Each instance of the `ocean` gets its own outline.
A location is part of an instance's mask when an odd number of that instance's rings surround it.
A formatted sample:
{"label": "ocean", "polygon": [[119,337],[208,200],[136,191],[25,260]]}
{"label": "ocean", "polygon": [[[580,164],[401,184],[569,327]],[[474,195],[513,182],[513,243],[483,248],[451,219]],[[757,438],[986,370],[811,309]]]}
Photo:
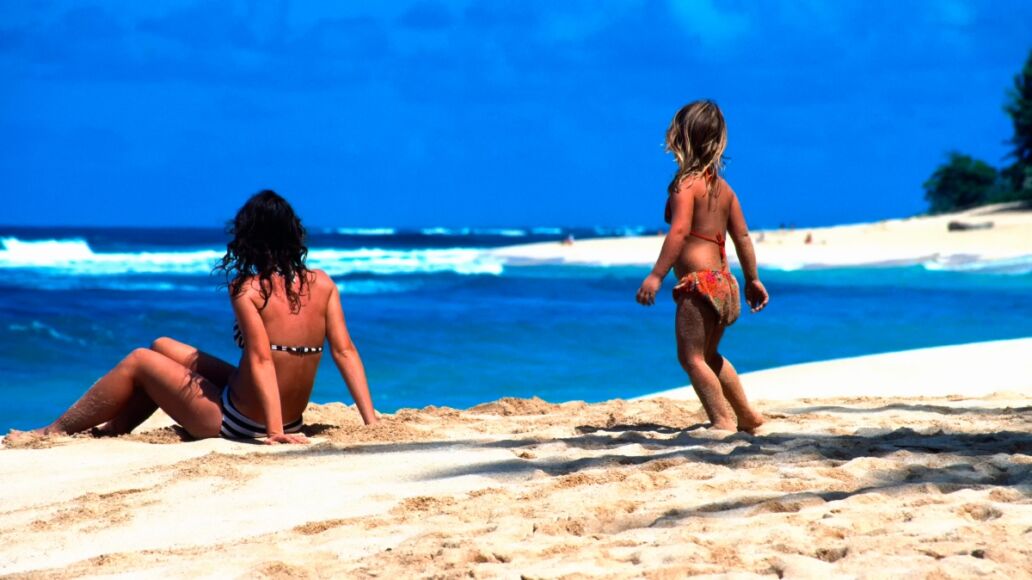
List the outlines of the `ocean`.
{"label": "ocean", "polygon": [[[493,256],[490,249],[513,244],[645,233],[645,228],[547,228],[310,229],[310,267],[325,269],[340,285],[349,329],[365,363],[374,402],[380,412],[429,405],[465,407],[506,396],[595,401],[639,396],[688,383],[674,356],[672,278],[652,309],[635,304],[634,295],[648,267],[510,265]],[[50,421],[128,352],[161,336],[171,336],[236,363],[240,353],[232,340],[232,317],[223,283],[209,271],[225,248],[226,234],[216,229],[44,228],[0,227],[0,431],[38,427]],[[931,264],[927,266],[760,271],[772,298],[767,310],[756,315],[746,313],[726,334],[721,351],[743,372],[803,362],[916,348],[1032,335],[1032,264],[1007,267],[1005,274],[980,271],[968,264],[959,272]],[[329,356],[323,359],[313,397],[315,402],[352,401]]]}

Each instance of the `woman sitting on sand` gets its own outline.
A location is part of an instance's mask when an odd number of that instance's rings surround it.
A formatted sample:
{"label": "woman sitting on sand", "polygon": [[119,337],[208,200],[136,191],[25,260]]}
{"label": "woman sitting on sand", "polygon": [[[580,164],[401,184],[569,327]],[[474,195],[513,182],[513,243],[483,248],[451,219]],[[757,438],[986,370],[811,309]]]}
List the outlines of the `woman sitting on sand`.
{"label": "woman sitting on sand", "polygon": [[366,424],[376,423],[363,365],[347,331],[337,287],[325,272],[306,268],[305,229],[287,201],[268,189],[251,197],[238,212],[229,232],[234,236],[216,269],[226,274],[230,298],[237,322],[235,339],[243,350],[238,367],[171,338],[158,338],[149,349],[137,348],[95,384],[55,422],[39,431],[45,434],[76,433],[99,425],[101,434],[115,435],[129,433],[160,407],[193,437],[255,438],[265,436],[265,444],[308,442],[300,432],[303,412],[309,401],[325,340],[330,342],[330,351]]}
{"label": "woman sitting on sand", "polygon": [[[652,304],[664,278],[672,267],[679,281],[672,292],[677,305],[675,326],[679,361],[688,375],[714,429],[751,431],[763,423],[762,415],[749,405],[734,367],[717,350],[726,327],[735,322],[740,312],[738,283],[728,268],[725,249],[725,234],[729,231],[746,279],[745,295],[754,313],[762,310],[768,302],[768,294],[758,277],[755,255],[741,206],[735,193],[720,175],[726,142],[726,128],[722,114],[716,104],[710,101],[695,101],[678,110],[666,134],[666,147],[675,157],[679,167],[668,188],[666,221],[671,225],[653,270],[638,289],[637,302],[647,306]],[[737,417],[737,424],[731,414],[731,409]]]}

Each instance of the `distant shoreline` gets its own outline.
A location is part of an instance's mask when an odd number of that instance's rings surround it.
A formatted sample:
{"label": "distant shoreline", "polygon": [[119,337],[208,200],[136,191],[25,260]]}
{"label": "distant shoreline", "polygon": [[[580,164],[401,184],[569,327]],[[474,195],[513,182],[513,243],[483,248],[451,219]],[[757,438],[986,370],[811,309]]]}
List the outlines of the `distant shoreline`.
{"label": "distant shoreline", "polygon": [[[829,227],[769,230],[752,231],[760,268],[794,269],[923,265],[945,269],[978,269],[984,266],[1014,267],[1019,270],[1027,265],[1032,271],[1032,212],[1018,203],[983,206],[962,212]],[[491,254],[511,266],[543,264],[569,265],[644,266],[654,262],[664,237],[658,235],[581,240],[569,245],[553,242],[516,245],[492,250]],[[950,222],[979,226],[992,222],[991,228],[949,231]],[[729,259],[732,264],[738,263],[732,247],[728,250]]]}

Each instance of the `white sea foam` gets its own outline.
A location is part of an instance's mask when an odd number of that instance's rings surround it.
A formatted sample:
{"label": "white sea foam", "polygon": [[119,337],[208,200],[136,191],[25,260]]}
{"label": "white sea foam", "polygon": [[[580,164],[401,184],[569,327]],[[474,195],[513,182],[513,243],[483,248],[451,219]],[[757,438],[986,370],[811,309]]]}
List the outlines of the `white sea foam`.
{"label": "white sea foam", "polygon": [[368,248],[349,250],[316,250],[309,253],[309,265],[314,268],[324,269],[330,276],[353,274],[412,274],[429,273],[486,274],[497,275],[502,273],[503,265],[501,261],[481,250],[466,248],[403,250]]}
{"label": "white sea foam", "polygon": [[366,279],[341,282],[337,283],[338,288],[342,294],[357,295],[392,294],[406,292],[418,288],[421,284],[417,281],[375,280]]}
{"label": "white sea foam", "polygon": [[639,236],[645,234],[647,230],[647,228],[643,226],[624,226],[612,227],[598,226],[594,228],[595,234],[602,237],[622,237]]}
{"label": "white sea foam", "polygon": [[189,292],[211,292],[213,287],[209,285],[208,286],[193,284],[183,284],[167,282],[130,282],[117,280],[115,281],[100,281],[95,287],[109,290],[136,291],[166,291]]}
{"label": "white sea foam", "polygon": [[8,324],[8,330],[17,333],[43,334],[57,340],[65,342],[82,342],[81,340],[62,333],[53,327],[38,321],[34,320],[29,324]]}
{"label": "white sea foam", "polygon": [[336,233],[341,235],[362,236],[390,236],[396,234],[396,229],[392,228],[346,228],[342,227],[335,230]]}
{"label": "white sea foam", "polygon": [[429,236],[466,236],[471,235],[490,236],[513,237],[524,237],[528,234],[527,230],[516,228],[456,228],[433,227],[420,229],[420,233]]}
{"label": "white sea foam", "polygon": [[[223,254],[215,249],[175,252],[95,252],[82,239],[30,241],[23,241],[16,238],[2,238],[0,242],[0,269],[32,270],[55,275],[102,276],[141,274],[188,275],[206,275]],[[315,249],[309,252],[309,265],[314,268],[324,269],[331,275],[366,274],[390,275],[395,274],[444,273],[499,275],[503,268],[502,262],[482,250],[468,248],[393,250],[371,248],[353,249]]]}
{"label": "white sea foam", "polygon": [[0,252],[0,269],[23,269],[44,270],[59,274],[80,275],[157,274],[193,274],[209,272],[222,253],[215,250],[202,250],[178,252],[124,252],[96,253],[82,239],[23,241],[16,238],[2,238],[0,242],[4,248]]}
{"label": "white sea foam", "polygon": [[423,235],[432,236],[462,236],[469,235],[472,231],[468,228],[454,228],[432,227],[419,230]]}
{"label": "white sea foam", "polygon": [[[796,261],[784,261],[780,262],[765,262],[759,265],[761,269],[789,272],[793,272],[803,270],[807,268],[807,264]],[[733,265],[740,268],[739,264],[732,262]]]}
{"label": "white sea foam", "polygon": [[527,235],[526,230],[514,228],[474,228],[473,233],[478,235],[512,237],[523,237]]}
{"label": "white sea foam", "polygon": [[531,233],[535,235],[560,235],[564,232],[563,228],[557,227],[535,227],[531,229]]}
{"label": "white sea foam", "polygon": [[24,241],[11,237],[0,239],[0,243],[4,249],[0,255],[0,259],[14,263],[22,263],[45,264],[59,261],[66,261],[90,259],[94,254],[84,239]]}
{"label": "white sea foam", "polygon": [[936,260],[925,262],[921,265],[926,269],[932,271],[948,271],[993,274],[1024,275],[1032,273],[1032,255],[1026,255],[1002,259],[983,259],[973,256],[955,256],[947,260]]}

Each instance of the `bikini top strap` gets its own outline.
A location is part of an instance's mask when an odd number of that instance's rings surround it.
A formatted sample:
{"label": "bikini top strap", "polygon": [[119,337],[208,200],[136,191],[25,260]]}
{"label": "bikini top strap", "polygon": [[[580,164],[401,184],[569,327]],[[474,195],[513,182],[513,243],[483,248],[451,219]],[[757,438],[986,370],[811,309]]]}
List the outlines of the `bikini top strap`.
{"label": "bikini top strap", "polygon": [[694,231],[690,231],[689,235],[697,238],[705,240],[723,247],[725,242],[723,234],[718,233],[716,238],[712,238]]}
{"label": "bikini top strap", "polygon": [[234,341],[238,347],[242,349],[245,348],[245,345],[241,329],[239,327],[239,323],[234,321],[233,329]]}
{"label": "bikini top strap", "polygon": [[[290,346],[270,344],[271,350],[276,351],[288,352],[295,354],[309,354],[320,353],[324,350],[322,346],[313,347],[303,346]],[[244,338],[238,322],[234,322],[233,330],[234,332],[234,340],[239,348],[244,349],[245,345]]]}
{"label": "bikini top strap", "polygon": [[720,250],[722,263],[726,268],[727,264],[727,260],[725,244],[726,239],[723,233],[718,233],[716,237],[712,238],[694,231],[690,231],[689,235],[715,244],[719,246]]}

